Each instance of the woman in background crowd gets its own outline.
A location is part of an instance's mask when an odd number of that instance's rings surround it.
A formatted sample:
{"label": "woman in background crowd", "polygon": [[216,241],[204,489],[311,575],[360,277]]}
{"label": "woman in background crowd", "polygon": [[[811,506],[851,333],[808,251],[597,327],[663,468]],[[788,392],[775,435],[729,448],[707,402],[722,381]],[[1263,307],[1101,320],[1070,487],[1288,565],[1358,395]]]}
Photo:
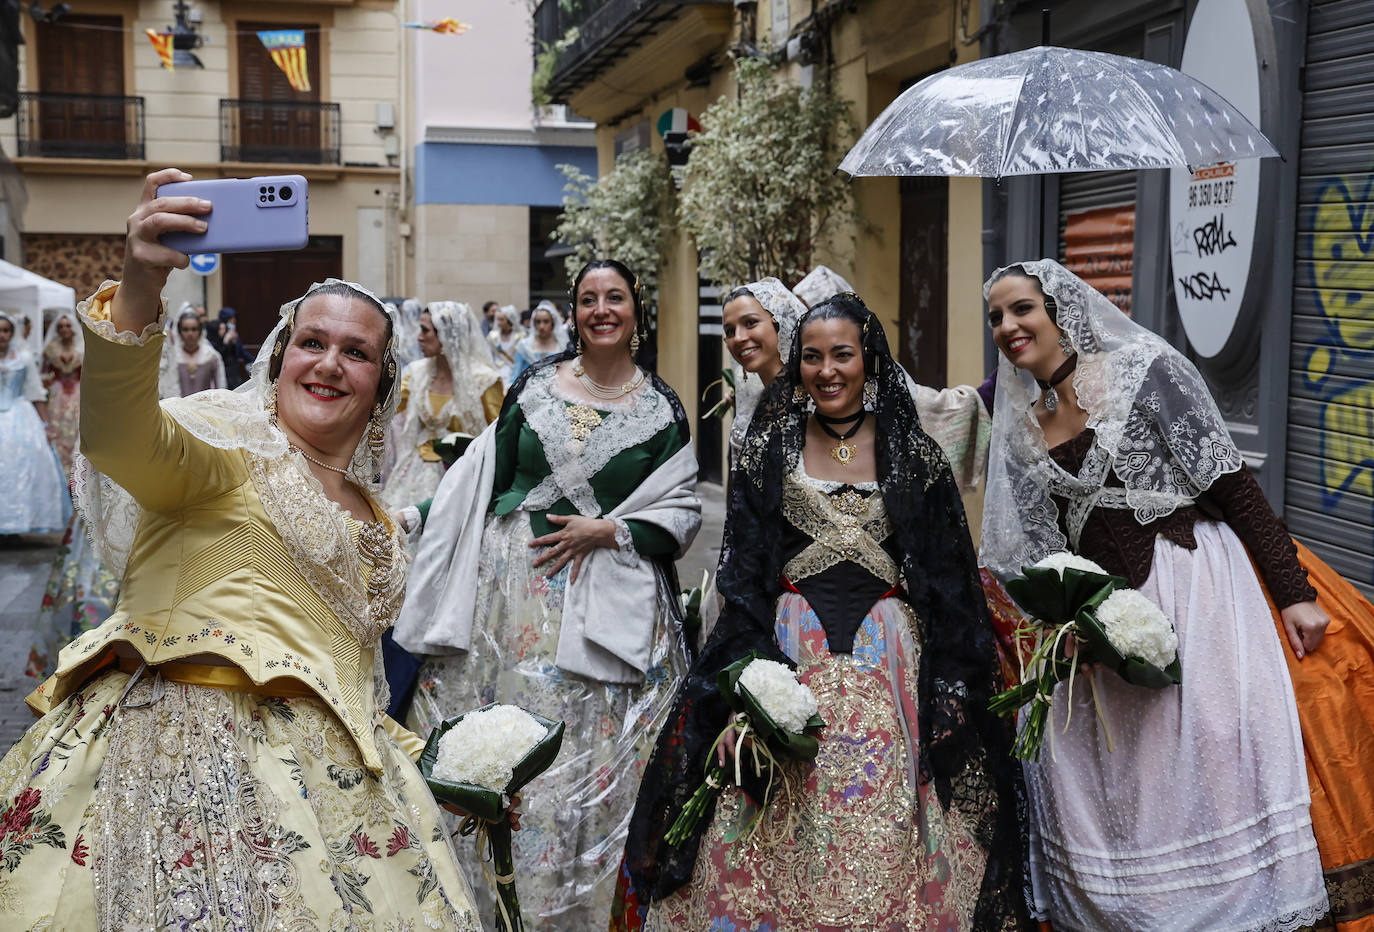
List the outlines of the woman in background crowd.
{"label": "woman in background crowd", "polygon": [[49,422],[55,434],[54,442],[66,475],[70,477],[73,452],[78,439],[81,371],[84,352],[84,342],[74,314],[68,311],[61,311],[51,323],[44,343],[41,374],[43,383],[48,389],[48,408]]}
{"label": "woman in background crowd", "polygon": [[0,496],[0,534],[61,533],[67,524],[71,507],[66,478],[60,459],[51,443],[57,434],[49,422],[47,397],[35,359],[18,344],[20,325],[16,318],[0,311],[0,476],[4,477],[7,493]]}
{"label": "woman in background crowd", "polygon": [[566,350],[567,330],[551,301],[541,301],[531,314],[532,333],[525,335],[515,345],[515,358],[511,376],[513,382],[527,369],[538,361]]}
{"label": "woman in background crowd", "polygon": [[501,306],[496,312],[493,325],[488,334],[488,338],[503,384],[507,388],[514,383],[513,371],[515,364],[515,346],[525,334],[519,323],[519,314],[515,306]]}
{"label": "woman in background crowd", "polygon": [[203,338],[202,325],[199,317],[192,306],[186,303],[175,317],[169,350],[163,353],[159,384],[159,395],[163,398],[175,398],[186,397],[205,390],[229,388],[222,356]]}
{"label": "woman in background crowd", "polygon": [[764,391],[782,369],[789,354],[797,322],[806,312],[806,305],[778,279],[770,277],[736,288],[728,293],[722,306],[723,336],[726,348],[733,360],[734,392],[734,418],[729,439],[732,463],[739,454],[754,411]]}
{"label": "woman in background crowd", "polygon": [[423,356],[406,366],[402,374],[395,432],[396,461],[385,487],[386,500],[398,505],[412,504],[432,497],[444,472],[443,462],[433,446],[433,441],[455,431],[476,436],[499,414],[502,394],[499,375],[489,360],[486,342],[481,339],[480,327],[469,306],[455,302],[433,302],[421,314],[419,320],[419,346]]}

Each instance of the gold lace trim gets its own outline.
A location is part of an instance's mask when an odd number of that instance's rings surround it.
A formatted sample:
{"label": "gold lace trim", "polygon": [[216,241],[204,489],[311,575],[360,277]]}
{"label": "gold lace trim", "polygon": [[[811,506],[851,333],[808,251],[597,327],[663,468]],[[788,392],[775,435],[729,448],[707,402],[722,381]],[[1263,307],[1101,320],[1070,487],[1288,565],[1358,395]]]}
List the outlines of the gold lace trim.
{"label": "gold lace trim", "polygon": [[866,496],[852,488],[831,496],[802,482],[789,480],[784,490],[782,508],[784,517],[801,532],[812,538],[812,543],[786,563],[784,574],[794,582],[816,575],[843,562],[853,562],[891,585],[896,585],[901,575],[900,568],[880,544],[894,532],[880,491]]}

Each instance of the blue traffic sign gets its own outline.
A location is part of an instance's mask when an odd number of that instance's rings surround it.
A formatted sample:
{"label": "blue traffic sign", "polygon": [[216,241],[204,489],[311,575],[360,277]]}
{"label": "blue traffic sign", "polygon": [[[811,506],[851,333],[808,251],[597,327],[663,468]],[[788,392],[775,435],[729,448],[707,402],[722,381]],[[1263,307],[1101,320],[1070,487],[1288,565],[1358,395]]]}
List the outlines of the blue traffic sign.
{"label": "blue traffic sign", "polygon": [[191,271],[202,276],[208,276],[216,271],[220,263],[220,256],[216,254],[193,254],[189,257]]}

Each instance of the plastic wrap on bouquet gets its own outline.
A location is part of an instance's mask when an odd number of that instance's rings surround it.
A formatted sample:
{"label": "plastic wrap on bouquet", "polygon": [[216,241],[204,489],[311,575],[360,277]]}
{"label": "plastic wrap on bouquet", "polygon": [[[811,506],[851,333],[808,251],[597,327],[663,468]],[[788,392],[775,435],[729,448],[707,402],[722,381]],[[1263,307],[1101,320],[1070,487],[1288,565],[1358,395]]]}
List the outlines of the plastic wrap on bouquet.
{"label": "plastic wrap on bouquet", "polygon": [[531,713],[525,712],[545,729],[545,736],[514,765],[510,781],[500,790],[471,783],[453,781],[435,777],[432,772],[439,759],[441,740],[452,728],[469,716],[496,708],[499,704],[494,703],[445,721],[431,732],[418,763],[419,768],[436,799],[456,806],[471,814],[472,819],[464,823],[463,834],[477,831],[479,849],[483,834],[489,845],[493,869],[488,879],[493,882],[498,899],[496,927],[505,932],[515,932],[524,928],[516,889],[511,827],[506,815],[510,800],[522,788],[552,765],[561,748],[565,725]]}

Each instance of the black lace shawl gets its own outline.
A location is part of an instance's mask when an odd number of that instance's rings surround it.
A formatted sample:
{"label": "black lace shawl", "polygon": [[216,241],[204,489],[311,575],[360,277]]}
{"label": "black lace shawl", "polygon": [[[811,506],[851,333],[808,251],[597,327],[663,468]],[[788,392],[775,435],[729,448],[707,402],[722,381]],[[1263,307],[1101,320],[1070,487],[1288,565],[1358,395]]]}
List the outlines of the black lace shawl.
{"label": "black lace shawl", "polygon": [[[987,711],[988,699],[1001,688],[993,635],[962,503],[946,458],[936,443],[923,431],[902,372],[891,356],[880,322],[854,297],[845,297],[863,314],[863,354],[869,377],[876,379],[877,472],[901,555],[908,601],[918,617],[921,658],[918,676],[920,780],[934,783],[941,805],[959,807],[977,827],[977,840],[989,853],[973,928],[992,930],[1030,928],[1024,912],[1024,794],[1019,765],[1010,757],[1011,725]],[[732,475],[718,587],[725,601],[718,622],[680,689],[642,781],[627,840],[626,863],[631,885],[642,902],[664,898],[691,881],[701,836],[713,818],[707,811],[695,837],[674,849],[662,837],[703,777],[707,754],[728,714],[715,686],[716,673],[751,650],[789,664],[775,639],[775,604],[781,592],[781,555],[776,545],[785,522],[781,508],[783,480],[800,459],[809,414],[800,380],[800,339],[796,339],[787,366],[762,397]]]}

